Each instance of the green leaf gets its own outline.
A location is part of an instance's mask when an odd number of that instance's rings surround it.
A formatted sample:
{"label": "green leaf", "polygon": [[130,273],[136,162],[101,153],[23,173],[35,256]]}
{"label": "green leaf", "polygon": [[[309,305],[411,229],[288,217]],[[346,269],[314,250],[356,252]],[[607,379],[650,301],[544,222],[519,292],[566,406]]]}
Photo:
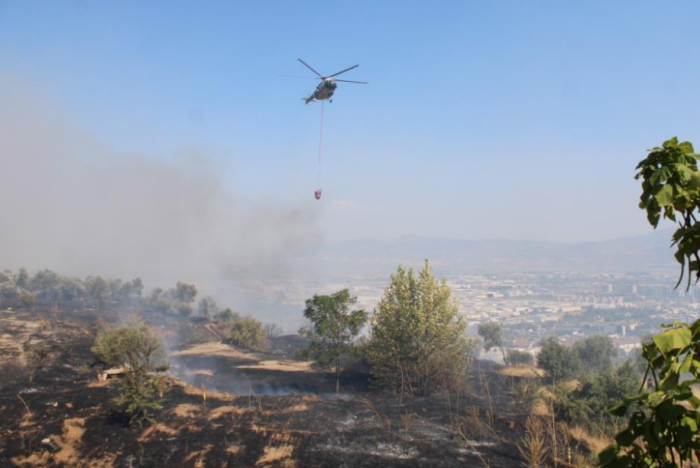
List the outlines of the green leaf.
{"label": "green leaf", "polygon": [[691,341],[691,331],[687,328],[674,328],[663,332],[654,336],[653,340],[659,350],[663,355],[667,355],[669,352],[679,350],[689,345]]}
{"label": "green leaf", "polygon": [[667,206],[672,205],[673,201],[674,193],[672,185],[666,184],[656,193],[655,197],[658,202],[660,206]]}
{"label": "green leaf", "polygon": [[612,462],[616,460],[618,453],[619,449],[616,445],[611,445],[602,451],[599,455],[599,461],[602,467],[603,466]]}
{"label": "green leaf", "polygon": [[637,438],[634,432],[629,429],[625,429],[616,435],[615,439],[618,445],[624,447],[630,446],[634,441]]}
{"label": "green leaf", "polygon": [[608,407],[607,410],[609,413],[615,416],[621,417],[625,416],[626,413],[628,409],[628,407],[627,403],[623,401],[624,402],[619,402]]}
{"label": "green leaf", "polygon": [[678,138],[676,137],[674,137],[668,140],[663,143],[663,148],[667,148],[676,147],[678,146]]}
{"label": "green leaf", "polygon": [[679,144],[678,147],[681,152],[685,154],[689,153],[693,154],[694,150],[692,143],[686,141]]}
{"label": "green leaf", "polygon": [[697,432],[698,428],[697,422],[694,417],[687,415],[689,416],[684,416],[681,421],[681,425],[683,426],[687,426],[691,431],[696,432]]}

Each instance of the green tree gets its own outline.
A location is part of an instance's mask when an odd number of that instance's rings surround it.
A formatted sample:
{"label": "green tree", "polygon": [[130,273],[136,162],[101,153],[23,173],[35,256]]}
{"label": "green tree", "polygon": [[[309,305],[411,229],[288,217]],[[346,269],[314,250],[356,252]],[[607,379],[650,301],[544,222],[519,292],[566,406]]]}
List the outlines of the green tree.
{"label": "green tree", "polygon": [[466,321],[458,313],[457,305],[445,280],[436,280],[427,261],[416,279],[412,269],[407,270],[400,266],[395,274],[391,275],[391,282],[376,308],[371,321],[372,328],[366,352],[372,373],[378,382],[417,395],[428,395],[440,388],[448,388],[462,379],[465,375],[469,360],[471,343],[466,338]]}
{"label": "green tree", "polygon": [[549,378],[556,382],[571,378],[578,374],[581,368],[581,364],[576,353],[566,347],[555,337],[549,337],[542,340],[540,343],[541,348],[537,356],[537,360],[538,366],[546,372]]}
{"label": "green tree", "polygon": [[19,299],[21,306],[25,309],[31,309],[34,305],[36,301],[35,294],[29,291],[22,289],[19,294]]}
{"label": "green tree", "polygon": [[600,372],[612,368],[612,359],[617,356],[617,349],[612,341],[611,337],[600,335],[593,335],[575,343],[572,348],[576,354],[584,369],[589,372]]}
{"label": "green tree", "polygon": [[163,313],[170,312],[173,307],[173,301],[170,295],[165,292],[162,288],[154,288],[151,292],[146,302],[149,308],[155,311]]}
{"label": "green tree", "polygon": [[311,323],[311,328],[301,328],[299,333],[311,340],[308,348],[299,353],[301,357],[313,360],[324,366],[331,365],[334,371],[336,380],[336,394],[339,390],[339,379],[342,363],[356,351],[354,344],[356,339],[367,320],[367,313],[361,309],[350,310],[357,301],[357,297],[350,297],[349,290],[345,289],[331,295],[314,295],[312,299],[306,300],[306,307],[303,314]]}
{"label": "green tree", "polygon": [[34,292],[41,293],[46,293],[54,289],[59,286],[60,280],[59,275],[52,271],[47,269],[38,271],[29,283],[29,289]]}
{"label": "green tree", "polygon": [[250,317],[243,317],[235,320],[229,325],[229,331],[230,341],[237,346],[257,350],[264,350],[267,345],[267,334],[262,323]]}
{"label": "green tree", "polygon": [[87,297],[91,300],[93,304],[101,310],[105,308],[109,302],[111,291],[109,284],[102,276],[89,276],[85,282],[85,288]]}
{"label": "green tree", "polygon": [[17,287],[28,290],[30,285],[30,277],[26,268],[20,268],[20,269],[15,282]]}
{"label": "green tree", "polygon": [[267,340],[268,336],[265,328],[261,322],[250,317],[241,317],[235,312],[229,308],[227,308],[215,314],[218,327],[222,334],[225,340],[236,346],[257,350],[264,350],[267,346]]}
{"label": "green tree", "polygon": [[508,349],[505,353],[505,361],[507,365],[516,366],[532,366],[534,363],[534,356],[530,353],[526,351],[522,351],[513,349]]}
{"label": "green tree", "polygon": [[[700,458],[700,411],[700,399],[693,393],[693,387],[700,383],[700,319],[691,324],[676,322],[665,326],[666,330],[652,337],[652,341],[643,344],[643,356],[647,363],[644,381],[650,376],[654,382],[653,389],[646,393],[642,392],[643,384],[636,396],[630,396],[608,409],[612,415],[629,417],[629,425],[615,436],[615,443],[599,454],[600,466],[606,468],[640,467],[655,468],[673,468],[689,466]],[[680,144],[675,136],[660,147],[652,149],[646,158],[639,163],[636,178],[642,180],[642,193],[639,207],[646,210],[649,223],[656,229],[662,216],[680,224],[673,235],[673,244],[676,248],[675,257],[681,267],[677,288],[687,274],[689,288],[693,277],[700,280],[700,226],[697,222],[697,213],[700,208],[700,175],[697,164],[699,156],[688,141]]]}
{"label": "green tree", "polygon": [[48,269],[44,269],[36,273],[34,277],[29,282],[29,290],[35,293],[37,297],[55,304],[60,300],[60,276],[56,273]]}
{"label": "green tree", "polygon": [[85,286],[83,282],[78,278],[74,278],[62,277],[60,281],[60,296],[62,301],[70,302],[71,301],[82,300],[85,295]]}
{"label": "green tree", "polygon": [[198,312],[199,316],[203,317],[209,320],[218,312],[218,307],[216,303],[213,298],[209,297],[205,297],[200,300],[198,306]]}
{"label": "green tree", "polygon": [[131,422],[142,424],[147,421],[153,421],[153,412],[161,407],[159,400],[163,392],[163,382],[161,378],[153,373],[167,370],[167,355],[164,343],[143,321],[137,318],[131,318],[128,322],[114,327],[109,327],[99,333],[92,351],[104,363],[111,366],[122,366],[126,373],[120,381],[120,395],[115,401],[130,417]]}
{"label": "green tree", "polygon": [[215,319],[220,321],[227,322],[231,322],[234,320],[239,318],[238,314],[230,308],[225,308],[215,314]]}
{"label": "green tree", "polygon": [[178,282],[175,289],[174,295],[178,302],[185,304],[193,304],[195,300],[198,293],[197,287],[193,284],[184,283]]}
{"label": "green tree", "polygon": [[608,433],[615,427],[615,418],[605,411],[607,407],[638,389],[640,380],[640,376],[633,362],[628,360],[616,369],[609,367],[602,370],[597,373],[591,373],[582,377],[579,386],[573,390],[569,389],[562,385],[554,386],[555,397],[554,406],[559,417],[568,422],[586,427],[592,430],[597,430],[601,429]]}
{"label": "green tree", "polygon": [[478,324],[478,335],[482,338],[484,351],[487,352],[495,348],[500,350],[505,362],[506,357],[502,345],[502,338],[501,334],[502,330],[501,324],[497,322],[486,322]]}

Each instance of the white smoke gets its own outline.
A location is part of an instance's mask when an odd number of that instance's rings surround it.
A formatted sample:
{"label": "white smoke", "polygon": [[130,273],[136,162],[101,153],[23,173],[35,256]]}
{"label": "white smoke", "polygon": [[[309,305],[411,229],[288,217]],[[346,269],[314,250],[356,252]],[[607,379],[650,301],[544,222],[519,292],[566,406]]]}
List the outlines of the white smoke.
{"label": "white smoke", "polygon": [[141,276],[149,286],[169,285],[178,280],[211,283],[224,279],[271,277],[294,273],[295,265],[289,260],[297,251],[312,249],[321,242],[315,209],[309,201],[254,202],[227,187],[215,162],[196,149],[182,151],[169,162],[150,157],[115,154],[85,131],[54,103],[12,77],[0,73],[0,269],[26,267],[32,270],[51,268],[62,274],[84,275],[95,274],[126,278]]}

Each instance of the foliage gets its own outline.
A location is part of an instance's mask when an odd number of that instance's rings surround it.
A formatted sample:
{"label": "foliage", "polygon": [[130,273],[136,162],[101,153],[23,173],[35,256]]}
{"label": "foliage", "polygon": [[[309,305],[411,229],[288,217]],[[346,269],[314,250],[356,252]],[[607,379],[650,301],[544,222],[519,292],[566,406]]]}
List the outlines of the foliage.
{"label": "foliage", "polygon": [[345,289],[331,295],[314,295],[312,299],[307,300],[303,316],[311,322],[311,328],[302,328],[299,332],[311,341],[307,349],[300,351],[301,357],[313,360],[324,366],[329,365],[333,367],[336,378],[336,393],[339,386],[339,377],[342,361],[355,353],[354,342],[367,320],[367,313],[362,309],[350,310],[357,301],[357,297],[350,297],[349,290]]}
{"label": "foliage", "polygon": [[92,351],[101,361],[111,366],[123,366],[125,374],[120,381],[120,395],[115,401],[130,417],[130,421],[141,424],[146,421],[152,421],[152,412],[160,407],[158,400],[162,397],[163,387],[161,378],[153,373],[167,369],[167,357],[164,343],[144,322],[137,318],[131,318],[129,322],[113,327],[108,327],[99,333]]}
{"label": "foliage", "polygon": [[534,415],[530,415],[527,420],[525,426],[525,434],[517,444],[518,450],[525,461],[522,466],[525,468],[538,468],[545,465],[548,450],[545,438],[545,426],[539,418]]}
{"label": "foliage", "polygon": [[[700,399],[694,395],[692,386],[700,383],[700,319],[691,325],[676,322],[665,331],[653,337],[653,342],[643,345],[643,354],[649,364],[643,381],[651,374],[655,385],[651,391],[627,398],[609,408],[610,413],[616,416],[629,416],[629,426],[615,436],[615,443],[600,454],[601,466],[610,468],[621,467],[677,467],[694,458],[700,458],[700,435],[697,428],[700,423]],[[681,374],[688,375],[682,379]]]}
{"label": "foliage", "polygon": [[642,179],[643,192],[640,198],[640,208],[645,209],[650,223],[655,229],[658,225],[662,214],[664,218],[679,222],[679,227],[673,235],[673,245],[678,246],[674,257],[681,265],[681,274],[677,286],[679,285],[687,268],[689,286],[694,272],[696,280],[700,279],[700,227],[693,212],[700,207],[700,175],[697,164],[698,154],[694,152],[693,145],[689,142],[679,143],[676,137],[663,143],[661,148],[657,147],[651,150],[647,158],[640,162],[637,167],[636,179]]}
{"label": "foliage", "polygon": [[502,329],[501,324],[497,322],[486,322],[478,324],[478,335],[482,338],[484,351],[487,352],[493,348],[502,348],[502,339],[501,335]]}
{"label": "foliage", "polygon": [[147,304],[152,310],[164,313],[177,314],[185,316],[191,315],[194,311],[193,304],[197,294],[197,289],[195,285],[178,282],[176,288],[166,291],[161,288],[155,288],[151,293],[147,300]]}
{"label": "foliage", "polygon": [[513,366],[532,366],[534,363],[534,356],[530,353],[526,351],[522,351],[513,349],[507,349],[505,355],[505,364]]}
{"label": "foliage", "polygon": [[[647,363],[644,382],[650,375],[654,383],[651,391],[626,398],[608,409],[612,415],[629,417],[629,425],[615,436],[615,443],[599,454],[600,465],[607,468],[628,467],[642,467],[667,468],[691,465],[692,461],[700,459],[700,434],[697,429],[700,422],[700,400],[693,392],[693,386],[700,383],[700,319],[691,324],[676,322],[644,344],[642,354]],[[646,210],[649,222],[656,229],[662,216],[680,224],[673,236],[673,244],[676,248],[675,258],[681,265],[680,277],[676,287],[680,285],[687,270],[689,287],[692,276],[700,280],[700,228],[694,212],[700,207],[700,173],[697,166],[698,156],[689,142],[680,143],[675,137],[663,143],[662,147],[651,150],[647,158],[639,163],[636,178],[642,180],[641,208]]]}
{"label": "foliage", "polygon": [[92,276],[87,278],[85,284],[85,288],[87,296],[93,303],[97,307],[100,309],[104,309],[109,302],[111,291],[109,283],[101,276]]}
{"label": "foliage", "polygon": [[186,304],[193,304],[197,295],[198,291],[195,285],[191,284],[178,282],[175,289],[174,293],[174,297],[180,302]]}
{"label": "foliage", "polygon": [[155,411],[163,407],[160,403],[165,389],[165,380],[160,376],[153,376],[145,373],[129,372],[122,377],[119,382],[120,394],[115,400],[115,403],[124,408],[124,410],[130,417],[130,422],[139,424],[141,427],[145,422],[154,423],[155,421],[153,415]]}
{"label": "foliage", "polygon": [[611,368],[612,364],[612,359],[617,356],[617,350],[611,338],[603,335],[593,335],[573,344],[572,349],[577,356],[580,362],[584,364],[584,370],[588,372],[600,372]]}
{"label": "foliage", "polygon": [[215,319],[219,321],[231,321],[239,318],[239,315],[234,311],[230,308],[225,308],[215,314]]}
{"label": "foliage", "polygon": [[227,341],[236,346],[256,350],[264,350],[267,346],[267,341],[268,335],[262,323],[250,317],[240,317],[237,313],[227,308],[216,315],[218,326]]}
{"label": "foliage", "polygon": [[464,377],[469,360],[470,343],[466,337],[466,322],[457,312],[457,305],[445,280],[439,281],[435,279],[427,261],[416,279],[412,269],[408,271],[399,265],[397,272],[391,276],[391,282],[376,308],[371,321],[372,326],[370,338],[367,348],[367,357],[372,373],[379,383],[417,395],[428,395],[438,389],[449,387]]}
{"label": "foliage", "polygon": [[36,301],[36,297],[35,294],[26,290],[22,289],[19,294],[19,301],[22,307],[26,309],[29,309],[33,307]]}
{"label": "foliage", "polygon": [[25,289],[29,290],[30,278],[28,271],[24,268],[20,268],[16,278],[15,283],[18,288]]}
{"label": "foliage", "polygon": [[274,323],[268,323],[263,326],[267,335],[268,339],[276,338],[282,335],[283,331],[281,327]]}
{"label": "foliage", "polygon": [[162,340],[154,334],[153,330],[140,319],[132,316],[129,321],[116,326],[107,327],[98,334],[92,352],[104,363],[110,366],[123,366],[135,370],[154,370],[166,364],[167,360],[166,348]]}
{"label": "foliage", "polygon": [[555,337],[550,337],[542,340],[540,344],[541,348],[537,356],[537,365],[546,372],[548,377],[555,382],[571,378],[578,374],[581,367],[581,363],[577,354],[570,349],[561,344],[559,340]]}
{"label": "foliage", "polygon": [[614,426],[614,418],[605,412],[606,408],[613,403],[638,390],[641,377],[632,361],[627,361],[615,369],[608,368],[598,373],[585,375],[575,390],[570,390],[562,385],[558,385],[553,388],[555,409],[559,417],[566,421],[590,428],[602,429],[608,434]]}
{"label": "foliage", "polygon": [[200,316],[209,319],[213,316],[218,312],[218,307],[216,303],[213,298],[209,297],[205,297],[200,300],[198,304],[198,308],[197,311]]}

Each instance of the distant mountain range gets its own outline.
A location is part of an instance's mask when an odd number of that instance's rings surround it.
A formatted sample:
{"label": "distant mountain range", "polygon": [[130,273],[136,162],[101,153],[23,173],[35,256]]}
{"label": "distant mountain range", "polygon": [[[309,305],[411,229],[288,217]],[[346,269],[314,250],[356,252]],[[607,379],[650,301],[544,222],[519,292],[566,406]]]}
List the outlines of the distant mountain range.
{"label": "distant mountain range", "polygon": [[548,272],[561,271],[604,272],[677,272],[678,268],[670,244],[673,231],[666,229],[646,235],[595,242],[566,243],[542,241],[522,241],[502,239],[474,240],[460,240],[413,236],[408,236],[384,240],[370,239],[356,240],[322,247],[313,257],[327,272],[330,268],[337,273],[354,274],[384,273],[395,269],[398,264],[417,267],[427,258],[443,274],[455,274],[477,272]]}

